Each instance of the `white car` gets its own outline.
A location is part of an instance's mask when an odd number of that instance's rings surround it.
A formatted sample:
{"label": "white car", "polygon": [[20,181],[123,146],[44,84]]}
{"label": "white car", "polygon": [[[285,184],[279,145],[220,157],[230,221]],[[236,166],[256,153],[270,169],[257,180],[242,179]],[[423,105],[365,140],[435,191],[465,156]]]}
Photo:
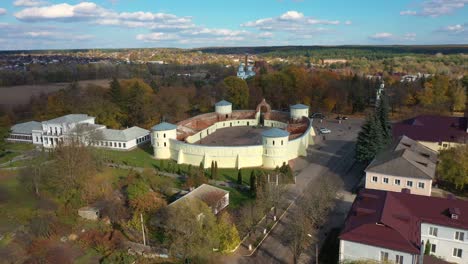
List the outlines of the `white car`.
{"label": "white car", "polygon": [[331,133],[331,130],[326,128],[320,128],[319,130],[321,134],[327,134]]}

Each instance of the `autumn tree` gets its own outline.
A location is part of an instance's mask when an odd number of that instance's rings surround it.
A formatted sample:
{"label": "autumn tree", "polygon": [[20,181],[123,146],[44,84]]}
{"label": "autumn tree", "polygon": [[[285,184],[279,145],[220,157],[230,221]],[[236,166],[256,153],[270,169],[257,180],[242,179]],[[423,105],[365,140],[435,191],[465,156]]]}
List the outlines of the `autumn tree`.
{"label": "autumn tree", "polygon": [[454,185],[457,190],[463,190],[468,183],[468,145],[465,144],[460,146],[447,149],[440,152],[439,157],[440,162],[437,167],[438,177],[442,180]]}
{"label": "autumn tree", "polygon": [[203,263],[212,255],[213,249],[219,246],[219,239],[217,236],[217,224],[216,219],[211,210],[205,203],[197,199],[185,199],[178,202],[176,206],[168,207],[164,219],[164,224],[169,243],[169,248],[171,255],[184,261],[192,260],[191,261]]}
{"label": "autumn tree", "polygon": [[218,217],[217,226],[217,234],[219,242],[219,248],[218,246],[219,251],[224,252],[228,252],[234,249],[239,245],[240,241],[238,231],[230,216],[227,212],[222,212],[220,217]]}
{"label": "autumn tree", "polygon": [[244,109],[248,108],[249,98],[249,88],[245,80],[243,80],[234,76],[231,76],[224,79],[224,84],[226,87],[226,93],[227,99],[233,104],[234,108],[239,109]]}

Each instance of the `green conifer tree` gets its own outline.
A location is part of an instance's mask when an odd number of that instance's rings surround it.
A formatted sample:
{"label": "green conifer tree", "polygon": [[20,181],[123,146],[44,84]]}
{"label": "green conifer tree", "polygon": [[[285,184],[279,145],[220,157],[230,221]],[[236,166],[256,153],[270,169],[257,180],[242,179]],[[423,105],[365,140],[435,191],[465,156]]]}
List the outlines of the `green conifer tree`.
{"label": "green conifer tree", "polygon": [[380,152],[384,146],[382,142],[382,129],[380,124],[375,114],[370,114],[365,123],[362,127],[358,135],[356,146],[356,159],[361,162],[370,162],[374,158],[376,154]]}
{"label": "green conifer tree", "polygon": [[240,169],[238,171],[237,184],[242,185],[242,173]]}
{"label": "green conifer tree", "polygon": [[255,195],[256,194],[256,190],[257,184],[255,171],[253,169],[250,176],[250,191],[252,195]]}
{"label": "green conifer tree", "polygon": [[110,83],[110,85],[109,94],[113,102],[117,104],[119,106],[122,100],[121,87],[119,81],[114,77]]}
{"label": "green conifer tree", "polygon": [[376,114],[380,125],[382,130],[382,135],[383,145],[386,146],[390,145],[392,142],[392,133],[391,124],[389,118],[389,110],[388,101],[385,95],[382,95],[380,101],[380,102],[376,110]]}

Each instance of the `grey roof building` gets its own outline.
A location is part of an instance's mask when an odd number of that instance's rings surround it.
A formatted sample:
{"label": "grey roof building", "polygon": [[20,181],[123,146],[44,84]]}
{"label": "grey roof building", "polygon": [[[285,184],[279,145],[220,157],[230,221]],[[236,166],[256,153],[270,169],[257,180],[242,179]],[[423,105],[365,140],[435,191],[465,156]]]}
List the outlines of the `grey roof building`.
{"label": "grey roof building", "polygon": [[262,135],[262,136],[267,137],[287,137],[291,134],[285,130],[277,128],[273,128],[263,132]]}
{"label": "grey roof building", "polygon": [[102,129],[102,134],[103,140],[112,141],[120,141],[125,142],[138,138],[143,137],[149,134],[149,131],[145,129],[139,127],[133,126],[135,127],[128,128],[124,130],[106,129]]}
{"label": "grey roof building", "polygon": [[152,130],[155,131],[163,131],[177,129],[177,127],[176,125],[165,122],[163,122],[159,124],[152,127]]}
{"label": "grey roof building", "polygon": [[376,157],[366,169],[365,171],[404,177],[428,179],[434,179],[435,177],[437,158],[437,153],[431,150],[417,142],[405,136],[395,143],[392,148],[376,156]]}
{"label": "grey roof building", "polygon": [[233,104],[225,100],[222,100],[218,102],[214,105],[217,106],[228,106]]}
{"label": "grey roof building", "polygon": [[94,117],[89,116],[86,114],[71,114],[63,116],[57,118],[45,121],[43,123],[57,124],[68,123],[77,123],[85,121],[90,119],[94,119]]}
{"label": "grey roof building", "polygon": [[38,130],[42,129],[42,126],[40,122],[32,121],[29,122],[21,123],[13,125],[11,128],[11,133],[14,134],[32,134],[32,130]]}
{"label": "grey roof building", "polygon": [[418,142],[403,135],[387,150],[377,155],[365,170],[366,174],[366,188],[371,189],[400,192],[404,188],[415,194],[430,196],[431,194],[433,179],[435,181],[437,161],[437,153]]}
{"label": "grey roof building", "polygon": [[309,106],[302,104],[297,104],[289,106],[293,109],[309,109]]}

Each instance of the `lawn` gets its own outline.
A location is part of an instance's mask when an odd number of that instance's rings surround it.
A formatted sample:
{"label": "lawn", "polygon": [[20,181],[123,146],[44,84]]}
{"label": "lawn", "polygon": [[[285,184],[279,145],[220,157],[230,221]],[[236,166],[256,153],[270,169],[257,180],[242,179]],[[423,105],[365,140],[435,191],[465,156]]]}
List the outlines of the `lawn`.
{"label": "lawn", "polygon": [[0,233],[11,230],[20,225],[27,224],[36,211],[37,200],[35,196],[21,185],[16,175],[12,172],[6,172],[0,171],[0,215],[3,215],[0,219]]}
{"label": "lawn", "polygon": [[[162,171],[167,171],[176,173],[179,172],[187,174],[190,166],[183,164],[177,165],[176,161],[168,160],[155,160],[152,155],[153,151],[151,145],[147,144],[130,151],[120,151],[104,149],[97,149],[98,153],[106,160],[113,163],[136,167],[149,168],[155,168]],[[226,169],[220,168],[219,171],[217,180],[226,181],[237,182],[238,170],[236,169]],[[242,170],[243,185],[249,185],[250,181],[251,170],[268,172],[269,171],[259,168],[246,168]],[[207,176],[210,176],[210,168],[205,170]],[[198,166],[191,166],[194,172]]]}
{"label": "lawn", "polygon": [[246,203],[253,200],[255,199],[250,195],[250,193],[246,191],[240,191],[240,190],[228,187],[221,187],[217,186],[223,189],[229,191],[229,208],[233,209],[237,209],[244,205]]}

